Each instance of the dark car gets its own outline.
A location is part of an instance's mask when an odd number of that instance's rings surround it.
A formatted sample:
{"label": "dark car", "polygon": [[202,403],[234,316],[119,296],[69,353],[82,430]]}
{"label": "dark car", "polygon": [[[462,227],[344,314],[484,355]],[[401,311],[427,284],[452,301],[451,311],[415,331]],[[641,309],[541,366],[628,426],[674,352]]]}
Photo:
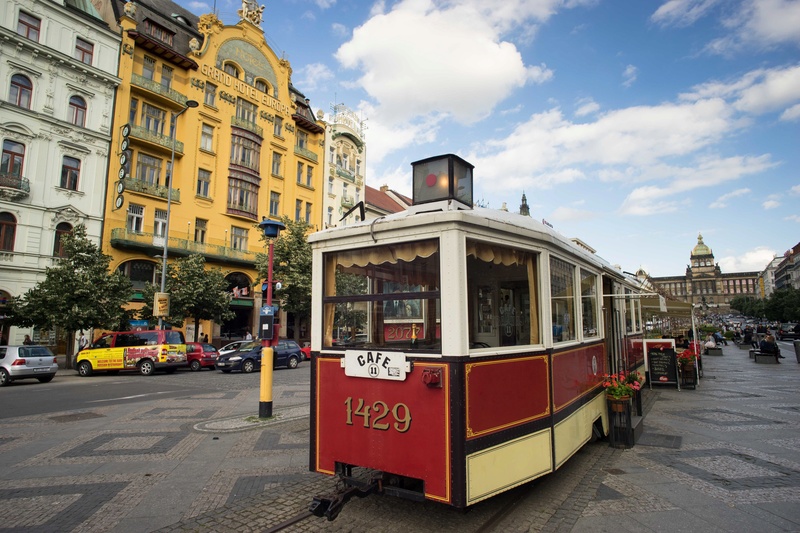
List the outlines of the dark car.
{"label": "dark car", "polygon": [[198,371],[204,368],[214,369],[216,361],[220,354],[214,346],[208,343],[192,342],[186,342],[186,352],[188,365],[192,371]]}
{"label": "dark car", "polygon": [[776,335],[777,340],[800,339],[800,326],[796,323],[782,323],[777,330]]}
{"label": "dark car", "polygon": [[[239,349],[233,352],[221,355],[217,358],[216,367],[224,373],[228,373],[234,370],[239,370],[246,374],[261,369],[261,362],[262,346],[261,341],[252,341],[242,345]],[[280,340],[273,348],[274,363],[273,368],[285,366],[291,369],[296,368],[303,359],[303,355],[300,347],[294,340]]]}

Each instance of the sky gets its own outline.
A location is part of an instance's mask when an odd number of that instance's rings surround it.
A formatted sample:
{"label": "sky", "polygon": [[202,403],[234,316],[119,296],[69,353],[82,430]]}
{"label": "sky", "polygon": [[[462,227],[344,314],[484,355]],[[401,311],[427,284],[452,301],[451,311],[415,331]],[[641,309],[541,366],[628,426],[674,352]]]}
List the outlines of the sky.
{"label": "sky", "polygon": [[[344,104],[365,119],[367,186],[387,186],[411,197],[411,162],[453,152],[474,165],[474,199],[485,206],[517,212],[524,192],[534,220],[544,220],[566,237],[578,237],[609,262],[633,273],[641,267],[654,277],[683,275],[700,234],[724,273],[760,271],[800,241],[800,0],[377,0],[267,0],[261,25],[268,46],[291,63],[293,84],[310,99],[312,108],[330,116],[333,104]],[[237,24],[241,0],[177,1],[195,14],[216,12],[225,24]]]}

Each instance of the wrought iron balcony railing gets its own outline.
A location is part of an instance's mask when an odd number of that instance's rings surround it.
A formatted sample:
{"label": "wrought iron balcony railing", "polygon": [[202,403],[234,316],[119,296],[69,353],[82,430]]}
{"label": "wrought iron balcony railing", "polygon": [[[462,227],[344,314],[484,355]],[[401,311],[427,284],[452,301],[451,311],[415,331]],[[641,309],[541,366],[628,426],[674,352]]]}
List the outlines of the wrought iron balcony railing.
{"label": "wrought iron balcony railing", "polygon": [[169,190],[171,197],[171,201],[176,202],[180,202],[180,189],[169,189],[166,187],[148,183],[139,179],[131,178],[124,178],[125,189],[128,190],[159,197],[167,200],[167,195]]}
{"label": "wrought iron balcony railing", "polygon": [[[135,139],[140,139],[150,143],[158,145],[168,150],[172,151],[173,141],[171,137],[151,131],[141,126],[133,125],[132,124],[130,136]],[[183,142],[176,140],[175,143],[175,150],[176,154],[183,154],[184,148]]]}
{"label": "wrought iron balcony railing", "polygon": [[29,196],[30,192],[30,184],[28,179],[17,174],[13,173],[0,171],[0,197],[11,200],[18,200]]}
{"label": "wrought iron balcony railing", "polygon": [[173,89],[166,87],[159,83],[144,77],[138,74],[131,74],[131,83],[136,86],[140,87],[169,99],[183,106],[185,106],[188,97]]}

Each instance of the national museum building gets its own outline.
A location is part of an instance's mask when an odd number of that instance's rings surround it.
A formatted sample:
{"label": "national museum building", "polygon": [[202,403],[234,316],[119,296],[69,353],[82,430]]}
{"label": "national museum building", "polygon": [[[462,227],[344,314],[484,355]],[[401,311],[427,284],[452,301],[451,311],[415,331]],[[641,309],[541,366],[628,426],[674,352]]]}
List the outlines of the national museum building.
{"label": "national museum building", "polygon": [[651,282],[662,291],[684,302],[691,303],[702,314],[726,314],[730,312],[730,301],[738,296],[758,297],[758,288],[759,272],[748,272],[723,274],[714,259],[713,251],[703,242],[703,236],[698,234],[698,242],[691,252],[690,261],[684,276],[654,277],[650,278]]}

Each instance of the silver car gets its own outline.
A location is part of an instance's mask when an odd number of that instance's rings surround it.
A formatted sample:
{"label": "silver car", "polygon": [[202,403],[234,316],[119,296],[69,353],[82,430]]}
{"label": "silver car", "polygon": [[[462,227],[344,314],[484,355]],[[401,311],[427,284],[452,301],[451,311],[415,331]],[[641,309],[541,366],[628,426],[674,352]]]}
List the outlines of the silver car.
{"label": "silver car", "polygon": [[49,382],[55,377],[58,367],[56,356],[47,347],[35,345],[0,346],[0,386],[5,386],[16,380],[34,378],[43,383]]}

